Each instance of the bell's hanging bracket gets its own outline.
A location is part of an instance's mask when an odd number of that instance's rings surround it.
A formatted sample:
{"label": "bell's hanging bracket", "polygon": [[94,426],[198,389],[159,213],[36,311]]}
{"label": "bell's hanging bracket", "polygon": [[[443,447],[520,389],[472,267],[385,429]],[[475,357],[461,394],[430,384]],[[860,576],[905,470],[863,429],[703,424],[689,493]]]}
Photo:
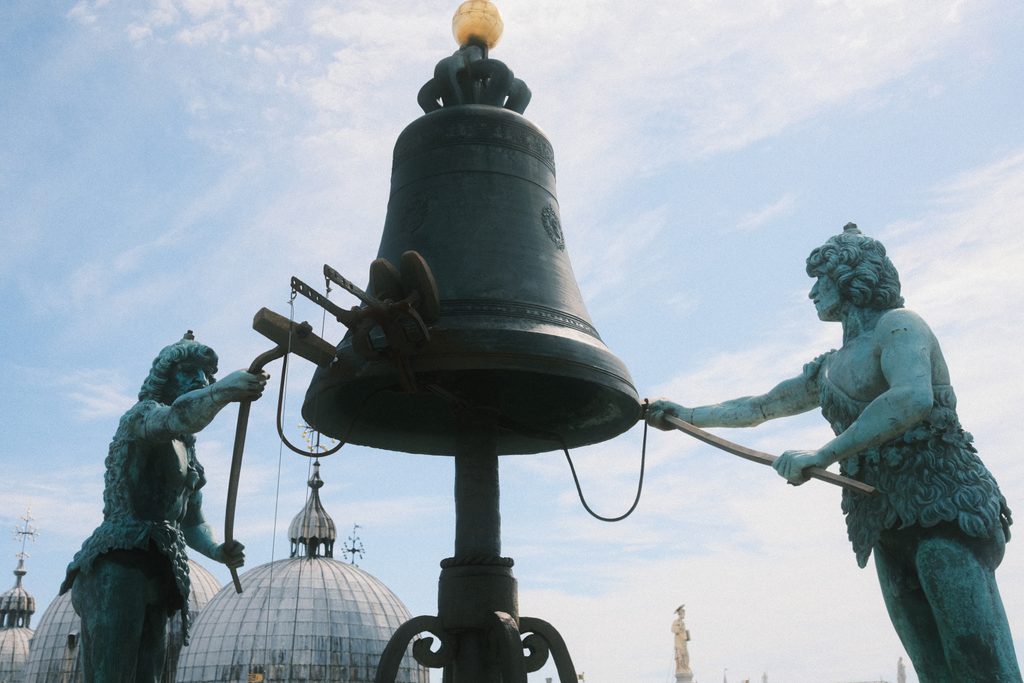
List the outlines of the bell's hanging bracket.
{"label": "bell's hanging bracket", "polygon": [[439,320],[440,308],[438,289],[429,267],[421,255],[414,251],[407,251],[401,256],[400,271],[384,258],[378,258],[371,263],[369,289],[373,294],[365,292],[328,265],[324,264],[324,277],[360,300],[363,304],[346,310],[340,307],[297,278],[291,280],[292,289],[322,307],[348,328],[352,336],[352,349],[367,361],[392,361],[397,368],[401,385],[406,392],[414,393],[418,389],[408,361],[411,353],[430,340],[429,326]]}
{"label": "bell's hanging bracket", "polygon": [[523,114],[531,99],[531,91],[523,81],[515,77],[511,69],[501,61],[488,58],[488,47],[484,44],[475,41],[462,46],[451,56],[441,60],[436,66],[433,78],[422,87],[418,94],[418,103],[426,114],[442,108],[470,104],[481,104],[504,108]]}

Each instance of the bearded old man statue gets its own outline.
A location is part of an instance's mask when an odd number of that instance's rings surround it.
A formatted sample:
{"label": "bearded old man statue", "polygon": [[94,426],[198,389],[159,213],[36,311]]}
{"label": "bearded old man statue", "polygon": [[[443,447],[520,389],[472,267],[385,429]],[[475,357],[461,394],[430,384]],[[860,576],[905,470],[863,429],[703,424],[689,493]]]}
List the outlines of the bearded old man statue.
{"label": "bearded old man statue", "polygon": [[237,371],[214,383],[218,360],[213,350],[195,341],[190,331],[182,340],[163,349],[153,363],[135,404],[121,419],[105,460],[104,519],[72,560],[60,592],[72,591],[72,603],[82,622],[81,667],[84,683],[159,683],[165,662],[168,618],[180,609],[187,644],[189,620],[187,609],[190,586],[185,545],[214,560],[236,568],[245,562],[242,543],[221,544],[203,514],[201,489],[205,482],[204,470],[195,456],[195,433],[205,428],[228,403],[255,400],[262,394],[268,375]]}

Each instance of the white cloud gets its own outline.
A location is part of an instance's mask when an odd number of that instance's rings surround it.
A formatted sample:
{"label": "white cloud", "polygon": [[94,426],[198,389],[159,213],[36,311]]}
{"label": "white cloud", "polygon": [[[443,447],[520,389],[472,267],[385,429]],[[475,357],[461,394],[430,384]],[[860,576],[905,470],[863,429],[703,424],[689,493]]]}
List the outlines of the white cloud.
{"label": "white cloud", "polygon": [[[879,88],[912,72],[923,63],[940,56],[971,32],[965,21],[948,20],[954,2],[917,2],[870,3],[747,2],[725,6],[714,3],[667,3],[644,6],[646,11],[619,13],[608,3],[590,4],[586,10],[559,3],[560,11],[534,3],[517,8],[506,24],[521,22],[522,40],[536,41],[536,58],[529,63],[538,91],[564,93],[548,119],[573,122],[578,138],[594,136],[595,153],[582,152],[594,160],[608,151],[642,143],[639,134],[659,141],[658,147],[646,147],[631,161],[639,167],[657,166],[671,159],[738,148],[777,133],[796,122],[837,106],[865,107],[880,99]],[[567,79],[562,70],[544,66],[558,64],[575,76]],[[601,125],[591,130],[592,120],[599,120]],[[566,43],[577,47],[564,52]]]}
{"label": "white cloud", "polygon": [[171,30],[175,39],[192,47],[213,42],[224,43],[234,40],[257,37],[264,34],[280,24],[282,20],[282,11],[288,3],[271,0],[236,0],[232,2],[225,0],[150,0],[144,10],[136,8],[132,13],[135,20],[128,24],[127,29],[132,40],[136,41],[156,35],[163,37]]}
{"label": "white cloud", "polygon": [[777,201],[757,211],[744,214],[734,229],[743,232],[754,230],[759,228],[776,218],[791,213],[794,204],[796,199],[793,194],[786,194]]}
{"label": "white cloud", "polygon": [[84,24],[90,24],[96,22],[96,16],[90,12],[91,7],[87,0],[80,0],[68,13],[68,18],[78,21]]}
{"label": "white cloud", "polygon": [[121,388],[107,385],[94,385],[88,387],[87,391],[68,392],[67,397],[80,403],[81,407],[77,412],[78,416],[85,419],[111,418],[122,414],[135,403],[132,397],[121,392]]}
{"label": "white cloud", "polygon": [[[913,0],[865,4],[791,2],[768,4],[750,1],[727,7],[713,3],[661,3],[647,6],[643,12],[605,2],[586,6],[528,2],[506,8],[506,37],[494,56],[505,59],[540,94],[532,108],[557,132],[561,159],[590,169],[596,181],[611,173],[644,173],[679,158],[741,148],[831,108],[875,106],[884,101],[883,88],[971,38],[973,12],[964,12],[957,2]],[[220,0],[154,0],[124,24],[135,40],[173,36],[196,47],[186,55],[164,52],[168,68],[186,73],[206,100],[219,91],[257,92],[266,106],[295,111],[295,95],[305,96],[313,108],[299,125],[287,118],[268,130],[283,141],[298,136],[327,142],[329,132],[357,123],[354,139],[378,130],[383,101],[402,101],[413,116],[414,85],[430,77],[433,63],[452,48],[436,2],[412,3],[398,16],[363,1],[348,5],[260,1],[229,4]],[[620,164],[613,170],[598,161],[614,148]],[[253,68],[252,55],[261,55],[264,74]],[[411,85],[399,92],[396,83]]]}
{"label": "white cloud", "polygon": [[804,365],[819,355],[837,346],[841,340],[836,339],[837,326],[828,325],[806,329],[806,316],[794,315],[792,320],[779,320],[778,325],[761,339],[751,341],[751,346],[743,350],[724,352],[701,360],[698,369],[686,372],[662,385],[653,386],[652,394],[670,397],[692,397],[696,401],[726,400],[740,396],[764,393],[780,382],[800,374]]}
{"label": "white cloud", "polygon": [[[893,668],[902,649],[890,627],[871,571],[835,567],[830,539],[813,535],[818,525],[796,517],[777,523],[791,528],[790,542],[756,550],[720,547],[705,559],[682,561],[676,559],[636,562],[618,555],[617,569],[602,568],[612,589],[592,596],[553,590],[523,590],[520,599],[522,615],[540,616],[554,625],[565,638],[577,670],[586,672],[586,680],[599,683],[627,680],[663,680],[673,673],[671,624],[675,607],[685,602],[690,639],[691,664],[698,680],[716,680],[726,667],[734,680],[757,680],[766,669],[770,680],[834,680],[838,671],[849,672],[853,680],[869,680],[881,672],[867,668],[886,661]],[[857,600],[844,600],[843,616],[821,606],[836,602],[836,595],[857,595]],[[781,653],[791,651],[801,649],[800,664],[793,667]],[[842,647],[834,643],[838,633],[844,634]],[[684,525],[675,530],[681,535],[688,533]]]}
{"label": "white cloud", "polygon": [[[647,291],[657,297],[657,283],[665,271],[664,254],[652,249],[670,218],[667,207],[662,206],[639,214],[625,216],[626,222],[596,228],[584,226],[567,228],[566,248],[572,253],[575,271],[583,297],[587,302],[600,301],[603,309],[596,313],[606,317],[614,312],[621,313],[630,307],[638,291]],[[643,262],[645,267],[638,269],[634,267],[637,262]]]}
{"label": "white cloud", "polygon": [[56,383],[65,389],[64,395],[76,405],[75,414],[82,420],[117,419],[136,402],[133,388],[128,386],[119,372],[94,369],[92,370],[80,370],[59,378]]}
{"label": "white cloud", "polygon": [[68,12],[67,17],[84,24],[94,24],[97,20],[96,12],[108,4],[110,0],[94,0],[91,2],[88,0],[81,0]]}
{"label": "white cloud", "polygon": [[[36,518],[34,525],[40,528],[42,534],[51,537],[62,537],[75,543],[86,537],[102,519],[103,463],[104,452],[93,458],[80,449],[72,447],[71,451],[75,457],[73,464],[57,468],[44,466],[45,477],[38,478],[16,477],[5,477],[0,483],[0,499],[7,501],[17,501],[24,500],[32,504],[32,516]],[[23,469],[41,465],[29,456],[18,456],[14,462]]]}

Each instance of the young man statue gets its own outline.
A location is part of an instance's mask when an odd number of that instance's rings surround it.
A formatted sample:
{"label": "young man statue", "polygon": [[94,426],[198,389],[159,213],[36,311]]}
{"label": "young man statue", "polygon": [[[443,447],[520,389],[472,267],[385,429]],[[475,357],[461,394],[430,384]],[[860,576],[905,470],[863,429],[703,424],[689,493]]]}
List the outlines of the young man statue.
{"label": "young man statue", "polygon": [[840,461],[841,473],[875,487],[879,495],[870,497],[844,490],[842,507],[859,565],[863,568],[872,552],[888,612],[922,683],[983,682],[1022,682],[1010,632],[994,574],[1009,538],[1010,512],[991,474],[986,470],[957,418],[955,396],[940,346],[926,322],[903,306],[898,275],[880,242],[863,235],[852,223],[809,255],[806,273],[817,280],[809,294],[822,321],[842,323],[843,345],[806,365],[799,376],[783,382],[765,394],[690,409],[663,399],[652,404],[647,418],[652,427],[671,428],[661,419],[667,413],[700,427],[745,427],[820,407],[837,437],[815,451],[786,451],[772,466],[794,485],[806,481],[802,473],[809,465],[823,468]]}
{"label": "young man statue", "polygon": [[212,349],[195,342],[190,332],[180,341],[161,350],[139,394],[139,402],[122,417],[105,462],[104,519],[71,562],[60,594],[72,589],[72,603],[82,622],[81,663],[84,683],[160,683],[166,654],[168,617],[181,609],[186,642],[190,618],[187,609],[190,586],[185,545],[234,569],[245,563],[242,543],[221,544],[203,514],[201,488],[205,482],[204,471],[195,456],[195,432],[202,431],[229,402],[256,400],[262,393],[268,376],[238,371],[214,383],[218,358]]}

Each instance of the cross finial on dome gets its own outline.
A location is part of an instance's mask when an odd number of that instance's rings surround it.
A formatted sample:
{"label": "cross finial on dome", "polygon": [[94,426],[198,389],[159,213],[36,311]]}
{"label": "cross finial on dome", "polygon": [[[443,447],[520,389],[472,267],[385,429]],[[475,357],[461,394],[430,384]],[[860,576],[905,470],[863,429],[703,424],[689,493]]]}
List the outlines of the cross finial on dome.
{"label": "cross finial on dome", "polygon": [[[12,531],[16,541],[21,544],[21,550],[15,556],[23,560],[29,556],[25,551],[26,541],[30,540],[35,542],[38,533],[38,529],[30,524],[36,519],[31,516],[31,503],[30,503],[24,516],[19,517],[25,524],[16,526]],[[19,562],[19,569],[22,569],[22,576],[24,573],[23,566],[23,562]]]}
{"label": "cross finial on dome", "polygon": [[31,503],[22,519],[24,526],[16,526],[12,532],[15,541],[21,544],[21,551],[15,555],[20,559],[14,573],[16,580],[13,588],[0,595],[0,630],[11,628],[29,628],[30,620],[35,611],[35,599],[22,586],[22,577],[26,575],[24,560],[29,556],[25,551],[25,544],[28,539],[34,541],[39,532],[30,523],[35,520],[31,515]]}

